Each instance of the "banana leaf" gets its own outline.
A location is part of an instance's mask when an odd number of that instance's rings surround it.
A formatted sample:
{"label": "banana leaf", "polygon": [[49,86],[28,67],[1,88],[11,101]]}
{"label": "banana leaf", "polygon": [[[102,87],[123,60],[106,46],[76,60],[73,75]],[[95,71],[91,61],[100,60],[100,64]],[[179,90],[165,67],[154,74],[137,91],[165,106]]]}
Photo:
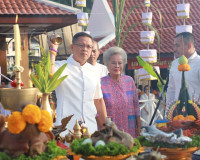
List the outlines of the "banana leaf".
{"label": "banana leaf", "polygon": [[155,5],[150,4],[150,6],[151,6],[157,11],[159,15],[160,23],[161,31],[163,29],[162,24],[162,15],[159,9],[154,6]]}
{"label": "banana leaf", "polygon": [[66,78],[69,76],[67,75],[60,78],[61,79],[56,80],[55,84],[49,87],[47,91],[50,92],[51,92],[57,88],[65,79]]}
{"label": "banana leaf", "polygon": [[121,0],[120,4],[119,13],[117,16],[118,16],[118,20],[116,25],[117,27],[116,26],[116,30],[117,38],[116,36],[117,40],[117,46],[119,46],[120,39],[121,35],[121,28],[120,30],[122,16],[124,8],[125,2],[127,0]]}
{"label": "banana leaf", "polygon": [[158,81],[157,85],[161,93],[162,89],[162,84],[160,80],[160,78],[163,79],[161,77],[159,78],[153,69],[153,66],[150,64],[146,62],[139,56],[136,57],[139,63],[149,74],[158,79]]}
{"label": "banana leaf", "polygon": [[39,81],[41,78],[42,73],[43,75],[42,70],[41,65],[40,67],[37,63],[35,66],[35,72]]}
{"label": "banana leaf", "polygon": [[158,77],[154,70],[153,69],[152,65],[151,65],[143,60],[140,56],[138,56],[136,57],[140,65],[151,75],[156,78],[158,78]]}
{"label": "banana leaf", "polygon": [[48,89],[53,87],[57,82],[58,79],[64,70],[66,68],[67,64],[65,64],[62,66],[57,70],[49,81],[48,84]]}
{"label": "banana leaf", "polygon": [[113,11],[114,15],[115,24],[117,24],[117,20],[118,16],[117,18],[118,12],[118,8],[119,0],[112,0]]}
{"label": "banana leaf", "polygon": [[[119,34],[121,38],[121,34],[125,24],[133,10],[142,5],[144,4],[139,4],[135,6],[130,9],[124,20],[122,25],[121,26],[119,33]],[[121,46],[123,43],[122,41],[122,43]],[[134,24],[133,23],[133,25],[134,25]],[[131,26],[130,25],[130,27],[131,27]],[[133,28],[133,27],[132,26],[132,28]],[[129,31],[130,31],[130,30],[129,29]]]}
{"label": "banana leaf", "polygon": [[31,78],[35,86],[36,87],[43,93],[47,93],[51,92],[56,89],[61,82],[66,78],[67,78],[67,75],[60,77],[60,76],[64,70],[67,65],[68,64],[65,64],[58,69],[51,78],[50,76],[51,72],[51,66],[50,53],[46,54],[46,53],[43,48],[41,48],[42,54],[42,60],[39,62],[40,63],[35,65],[35,74],[33,74],[32,73]]}
{"label": "banana leaf", "polygon": [[42,92],[42,86],[39,81],[35,76],[36,75],[30,75],[32,81],[35,86]]}
{"label": "banana leaf", "polygon": [[124,40],[127,35],[131,29],[141,23],[139,23],[138,21],[138,23],[134,23],[134,24],[130,26],[123,36],[120,42],[119,47],[122,47]]}
{"label": "banana leaf", "polygon": [[[123,13],[126,0],[121,0],[119,3],[119,0],[112,0],[113,10],[115,22],[115,27],[116,45],[120,47],[122,47],[124,40],[127,35],[133,27],[134,27],[141,23],[139,22],[137,22],[131,25],[125,33],[121,40],[121,35],[126,22],[128,19],[133,10],[139,7],[140,6],[144,5],[144,3],[138,4],[131,8],[125,17],[122,24],[121,25],[122,15]],[[159,51],[160,49],[160,37],[157,31],[152,25],[148,24],[143,24],[151,28],[156,34],[158,41]],[[161,37],[162,35],[162,15],[158,8],[151,4],[151,8],[152,7],[158,12],[160,20],[161,32]]]}
{"label": "banana leaf", "polygon": [[188,91],[186,85],[184,71],[182,71],[182,76],[181,87],[178,100],[181,101],[179,102],[181,103],[177,104],[177,106],[173,114],[173,117],[177,115],[185,115],[183,116],[193,115],[197,120],[198,118],[198,117],[195,109],[191,103],[190,102],[190,97],[188,93]]}

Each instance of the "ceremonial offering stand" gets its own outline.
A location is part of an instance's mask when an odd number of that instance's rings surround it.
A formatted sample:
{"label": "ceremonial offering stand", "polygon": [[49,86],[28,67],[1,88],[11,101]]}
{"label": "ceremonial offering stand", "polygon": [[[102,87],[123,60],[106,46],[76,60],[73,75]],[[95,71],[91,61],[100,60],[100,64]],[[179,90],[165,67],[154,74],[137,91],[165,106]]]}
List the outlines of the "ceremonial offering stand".
{"label": "ceremonial offering stand", "polygon": [[12,111],[18,111],[22,109],[20,105],[27,103],[36,104],[37,100],[37,96],[39,92],[37,88],[21,88],[21,73],[23,70],[24,69],[19,70],[23,67],[18,67],[19,69],[17,70],[16,71],[16,88],[1,88],[0,91],[0,101],[4,109],[6,109]]}

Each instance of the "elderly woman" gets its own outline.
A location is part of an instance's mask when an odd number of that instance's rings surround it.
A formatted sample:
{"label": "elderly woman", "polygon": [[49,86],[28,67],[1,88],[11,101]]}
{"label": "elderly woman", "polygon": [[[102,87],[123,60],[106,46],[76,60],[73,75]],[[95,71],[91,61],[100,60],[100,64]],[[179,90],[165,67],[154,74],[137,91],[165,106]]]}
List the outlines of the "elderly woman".
{"label": "elderly woman", "polygon": [[121,48],[117,47],[110,47],[103,55],[103,60],[105,65],[107,66],[109,73],[106,77],[101,78],[101,84],[103,95],[104,100],[106,104],[107,112],[108,116],[111,117],[112,121],[114,121],[118,128],[127,132],[133,136],[133,137],[137,137],[140,133],[140,112],[138,98],[137,90],[134,81],[132,77],[126,75],[122,75],[123,70],[125,65],[127,62],[127,55],[125,51]]}

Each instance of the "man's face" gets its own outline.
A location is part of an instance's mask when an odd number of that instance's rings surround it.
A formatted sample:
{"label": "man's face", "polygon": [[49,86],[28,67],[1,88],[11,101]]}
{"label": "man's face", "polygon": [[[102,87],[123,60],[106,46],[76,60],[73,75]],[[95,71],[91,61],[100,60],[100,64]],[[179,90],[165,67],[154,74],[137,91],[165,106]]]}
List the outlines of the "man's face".
{"label": "man's face", "polygon": [[174,39],[174,54],[175,58],[179,58],[183,53],[183,41],[182,37],[178,37]]}
{"label": "man's face", "polygon": [[75,60],[81,64],[79,65],[84,65],[89,57],[90,57],[92,51],[92,47],[93,43],[92,44],[92,39],[88,37],[79,37],[75,43],[71,45],[71,49],[73,53],[73,56],[74,60]]}
{"label": "man's face", "polygon": [[185,43],[184,42],[183,37],[180,36],[180,37],[175,38],[174,43],[174,54],[175,58],[179,58],[181,55],[185,55],[187,58],[188,50],[188,46],[183,44]]}
{"label": "man's face", "polygon": [[145,87],[144,91],[147,95],[149,92],[149,88],[147,87]]}
{"label": "man's face", "polygon": [[94,63],[95,65],[97,60],[99,56],[100,51],[99,53],[98,47],[96,41],[95,43],[94,41],[93,46],[92,52],[88,60],[88,62],[94,65]]}

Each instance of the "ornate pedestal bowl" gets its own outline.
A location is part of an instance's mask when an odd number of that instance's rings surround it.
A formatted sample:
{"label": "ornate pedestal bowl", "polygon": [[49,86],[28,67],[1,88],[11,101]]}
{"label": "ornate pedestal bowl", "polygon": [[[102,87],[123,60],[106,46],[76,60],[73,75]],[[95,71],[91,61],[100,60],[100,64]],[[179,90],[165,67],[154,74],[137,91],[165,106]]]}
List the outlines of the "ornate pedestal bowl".
{"label": "ornate pedestal bowl", "polygon": [[10,88],[4,88],[0,89],[0,101],[4,109],[10,110],[13,111],[19,111],[21,110],[20,106],[23,104],[28,103],[36,104],[37,100],[37,96],[39,92],[40,91],[36,88],[26,88],[22,89]]}

